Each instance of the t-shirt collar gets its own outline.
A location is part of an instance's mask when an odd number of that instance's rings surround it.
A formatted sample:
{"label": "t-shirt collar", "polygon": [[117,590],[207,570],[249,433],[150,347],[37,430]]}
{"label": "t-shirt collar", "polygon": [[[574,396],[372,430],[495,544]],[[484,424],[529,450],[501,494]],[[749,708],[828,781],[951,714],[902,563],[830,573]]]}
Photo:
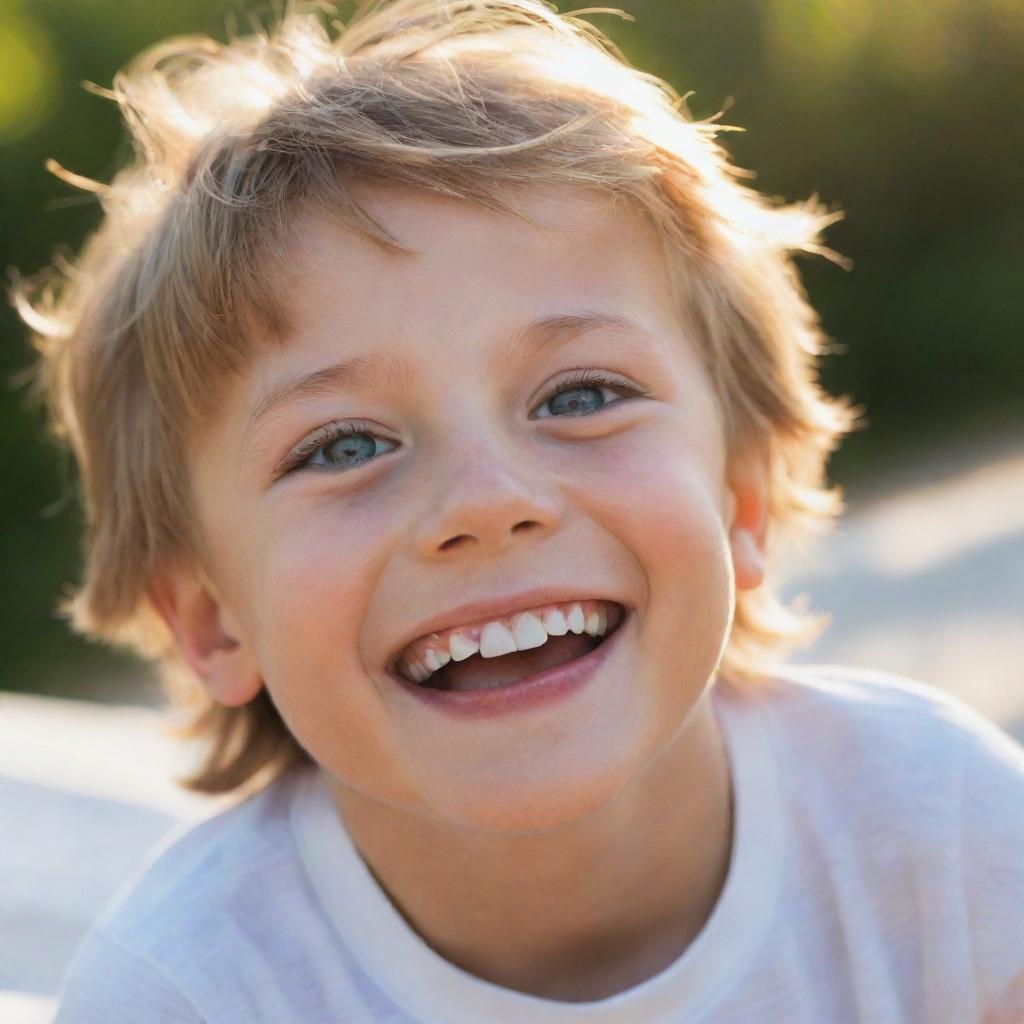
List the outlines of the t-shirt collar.
{"label": "t-shirt collar", "polygon": [[336,810],[322,770],[312,767],[302,770],[292,797],[291,824],[299,854],[324,910],[349,952],[392,999],[414,1016],[435,1024],[553,1024],[560,1021],[617,1022],[627,1021],[678,1022],[681,1010],[692,1014],[708,1008],[735,989],[740,975],[765,937],[778,900],[783,860],[783,833],[778,766],[761,695],[751,689],[738,693],[720,679],[711,696],[730,760],[734,813],[733,845],[727,877],[717,903],[699,935],[673,963],[640,984],[595,1002],[554,1001],[504,988],[462,970],[431,949],[397,911],[356,850]]}

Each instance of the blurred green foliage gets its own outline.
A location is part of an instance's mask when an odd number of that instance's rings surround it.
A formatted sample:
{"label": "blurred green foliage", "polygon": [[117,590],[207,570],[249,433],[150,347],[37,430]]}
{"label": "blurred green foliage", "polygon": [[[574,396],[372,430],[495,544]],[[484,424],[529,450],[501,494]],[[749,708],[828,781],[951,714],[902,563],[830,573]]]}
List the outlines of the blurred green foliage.
{"label": "blurred green foliage", "polygon": [[[814,193],[847,216],[829,230],[827,242],[854,262],[849,273],[817,257],[800,260],[809,291],[840,354],[827,360],[823,378],[829,391],[848,394],[868,409],[869,430],[848,440],[833,466],[841,482],[924,447],[936,447],[993,423],[1024,425],[1024,302],[1024,206],[1020,194],[1024,147],[1024,2],[1007,0],[619,0],[635,24],[604,13],[590,16],[617,41],[633,64],[663,77],[685,94],[693,117],[704,118],[726,109],[720,121],[747,129],[721,137],[739,165],[757,172],[753,184],[766,193],[794,200]],[[107,180],[130,154],[113,105],[81,89],[82,80],[108,87],[114,72],[145,46],[175,33],[206,32],[223,39],[231,22],[245,26],[245,10],[269,11],[239,2],[182,0],[166,5],[127,0],[0,0],[0,243],[4,266],[33,274],[63,245],[70,255],[99,220],[98,204],[43,171],[46,157],[88,177]],[[80,516],[73,494],[73,466],[44,439],[42,407],[29,401],[25,389],[7,383],[0,412],[0,455],[4,468],[0,561],[3,565],[0,687],[60,692],[59,680],[80,691],[82,681],[128,670],[134,663],[83,644],[52,611],[64,586],[78,579]],[[35,359],[18,319],[6,305],[0,312],[0,378],[9,383]]]}

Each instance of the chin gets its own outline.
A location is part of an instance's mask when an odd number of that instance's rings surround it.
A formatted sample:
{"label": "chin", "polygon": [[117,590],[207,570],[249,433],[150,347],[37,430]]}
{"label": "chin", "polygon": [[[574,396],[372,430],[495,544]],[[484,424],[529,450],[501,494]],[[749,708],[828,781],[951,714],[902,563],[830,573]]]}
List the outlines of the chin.
{"label": "chin", "polygon": [[518,785],[506,779],[503,784],[495,788],[481,788],[475,792],[459,791],[459,806],[448,809],[444,816],[467,827],[496,834],[523,835],[548,832],[568,827],[580,822],[609,804],[630,780],[631,772],[627,769],[617,771],[606,763],[603,772],[587,777],[582,771],[567,781],[564,770],[549,777]]}

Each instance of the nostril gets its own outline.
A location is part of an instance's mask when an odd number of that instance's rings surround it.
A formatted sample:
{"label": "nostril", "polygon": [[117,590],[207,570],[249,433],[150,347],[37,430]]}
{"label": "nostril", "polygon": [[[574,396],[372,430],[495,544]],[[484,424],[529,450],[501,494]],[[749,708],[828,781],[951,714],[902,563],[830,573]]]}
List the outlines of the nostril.
{"label": "nostril", "polygon": [[534,520],[525,520],[518,523],[512,528],[512,532],[521,532],[540,527],[542,524]]}

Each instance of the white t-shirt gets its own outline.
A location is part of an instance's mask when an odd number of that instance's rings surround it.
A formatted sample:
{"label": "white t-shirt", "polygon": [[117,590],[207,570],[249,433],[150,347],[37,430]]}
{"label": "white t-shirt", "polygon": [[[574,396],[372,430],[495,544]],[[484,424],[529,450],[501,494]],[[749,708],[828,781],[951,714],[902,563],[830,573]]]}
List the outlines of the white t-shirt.
{"label": "white t-shirt", "polygon": [[842,668],[789,666],[769,687],[753,692],[718,684],[713,699],[731,763],[735,816],[733,848],[725,886],[702,932],[672,965],[636,986],[596,1002],[571,1003],[538,998],[479,979],[440,957],[406,924],[358,855],[333,808],[319,769],[299,767],[253,798],[169,836],[130,879],[84,940],[66,977],[56,1024],[340,1024],[346,1022],[457,1024],[559,1024],[563,1022],[682,1022],[698,1024],[997,1024],[1024,1021],[1024,749],[962,702],[906,679]]}

